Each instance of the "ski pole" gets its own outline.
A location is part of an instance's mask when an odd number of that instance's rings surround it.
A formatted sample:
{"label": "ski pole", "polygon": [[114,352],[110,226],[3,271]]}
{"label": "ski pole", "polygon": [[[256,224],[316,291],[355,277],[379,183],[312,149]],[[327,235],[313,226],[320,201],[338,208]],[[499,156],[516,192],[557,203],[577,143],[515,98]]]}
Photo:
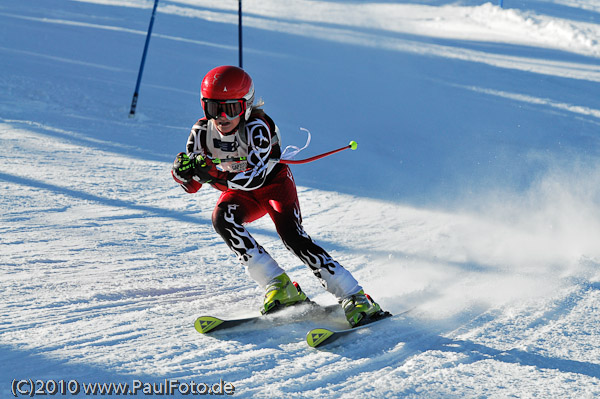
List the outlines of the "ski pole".
{"label": "ski pole", "polygon": [[348,145],[328,152],[321,154],[308,158],[300,160],[292,160],[280,159],[277,163],[288,164],[302,164],[312,162],[325,157],[344,150],[349,149],[356,150],[358,144],[354,141],[351,141]]}
{"label": "ski pole", "polygon": [[[288,160],[286,159],[272,160],[278,163],[287,164],[302,164],[312,162],[325,157],[344,150],[348,149],[357,150],[357,141],[351,141],[348,145],[331,151],[308,158],[300,160]],[[247,160],[247,157],[231,157],[222,159],[216,158],[210,158],[214,164],[218,164],[230,162],[239,162]]]}

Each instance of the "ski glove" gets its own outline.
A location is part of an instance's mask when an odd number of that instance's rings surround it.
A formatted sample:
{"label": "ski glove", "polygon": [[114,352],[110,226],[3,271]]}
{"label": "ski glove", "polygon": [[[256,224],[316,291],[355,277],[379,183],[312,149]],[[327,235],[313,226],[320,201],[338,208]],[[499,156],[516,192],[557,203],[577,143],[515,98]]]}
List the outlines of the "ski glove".
{"label": "ski glove", "polygon": [[196,193],[202,186],[202,184],[194,178],[194,167],[193,167],[195,160],[189,158],[186,153],[183,152],[178,154],[173,164],[171,173],[174,180],[181,185],[184,190],[189,193]]}
{"label": "ski glove", "polygon": [[218,184],[222,185],[227,186],[227,181],[228,173],[223,171],[218,170],[215,165],[210,159],[197,156],[195,159],[196,161],[194,170],[195,174],[194,180],[204,183]]}
{"label": "ski glove", "polygon": [[172,171],[173,177],[184,183],[187,183],[191,181],[194,175],[194,171],[196,162],[196,158],[190,158],[185,152],[180,152],[176,157],[173,164]]}
{"label": "ski glove", "polygon": [[200,188],[203,183],[221,184],[226,186],[227,172],[217,170],[214,163],[210,159],[206,159],[199,155],[190,157],[185,153],[181,152],[177,156],[173,164],[172,173],[174,179],[183,186],[187,192],[195,192]]}

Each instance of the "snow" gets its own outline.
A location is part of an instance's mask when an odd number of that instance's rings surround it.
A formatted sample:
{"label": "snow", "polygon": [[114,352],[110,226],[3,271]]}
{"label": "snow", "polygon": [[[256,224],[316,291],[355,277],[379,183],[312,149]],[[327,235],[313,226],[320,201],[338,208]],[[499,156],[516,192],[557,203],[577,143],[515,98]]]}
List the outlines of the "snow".
{"label": "snow", "polygon": [[[361,2],[244,0],[244,65],[254,78],[257,93],[283,132],[284,144],[302,146],[305,127],[312,132],[312,144],[299,156],[309,156],[357,141],[359,147],[306,165],[293,166],[307,231],[356,276],[369,294],[393,313],[416,307],[407,317],[394,319],[326,350],[309,349],[303,338],[314,325],[343,326],[338,320],[299,321],[227,334],[202,336],[193,329],[194,318],[204,313],[231,317],[256,314],[263,292],[248,278],[211,226],[210,215],[219,193],[207,187],[190,196],[172,181],[169,170],[174,156],[184,148],[190,126],[202,114],[197,90],[204,73],[218,64],[237,64],[237,1],[160,0],[135,119],[127,118],[153,2],[149,0],[3,0],[0,6],[0,293],[0,397],[12,397],[12,380],[141,383],[187,382],[234,385],[236,397],[589,398],[600,396],[600,98],[600,8],[596,0],[543,0],[491,2],[442,0]],[[325,305],[334,302],[307,269],[282,246],[269,219],[263,219],[248,228],[314,300]],[[161,397],[189,397],[178,392]]]}

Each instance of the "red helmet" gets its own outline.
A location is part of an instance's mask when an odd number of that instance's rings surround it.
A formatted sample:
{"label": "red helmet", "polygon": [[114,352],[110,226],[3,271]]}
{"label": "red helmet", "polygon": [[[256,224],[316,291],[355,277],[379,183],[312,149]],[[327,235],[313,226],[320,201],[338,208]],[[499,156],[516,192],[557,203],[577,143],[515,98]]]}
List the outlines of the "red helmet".
{"label": "red helmet", "polygon": [[245,120],[249,118],[252,108],[254,97],[254,87],[252,79],[243,69],[233,66],[219,66],[209,71],[202,80],[201,87],[201,100],[203,108],[208,117],[206,104],[208,100],[217,100],[221,101],[230,100],[244,100],[244,108],[241,113],[245,112]]}

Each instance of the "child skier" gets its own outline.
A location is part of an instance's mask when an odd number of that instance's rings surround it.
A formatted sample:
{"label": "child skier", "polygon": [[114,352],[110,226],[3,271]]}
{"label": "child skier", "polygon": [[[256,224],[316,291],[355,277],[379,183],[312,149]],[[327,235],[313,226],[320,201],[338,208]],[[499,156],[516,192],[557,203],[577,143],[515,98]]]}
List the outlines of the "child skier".
{"label": "child skier", "polygon": [[232,66],[219,66],[208,72],[201,83],[201,101],[205,116],[194,125],[189,136],[186,153],[178,153],[173,165],[172,176],[188,193],[196,193],[205,182],[222,191],[212,215],[212,222],[216,231],[244,265],[248,275],[266,289],[262,314],[308,300],[306,296],[277,263],[243,226],[268,214],[274,222],[277,231],[285,246],[307,265],[325,288],[338,299],[351,326],[360,325],[383,314],[379,305],[369,297],[351,274],[311,239],[303,229],[295,182],[288,166],[277,162],[281,155],[279,129],[268,115],[254,103],[254,86],[251,77],[242,69]]}

